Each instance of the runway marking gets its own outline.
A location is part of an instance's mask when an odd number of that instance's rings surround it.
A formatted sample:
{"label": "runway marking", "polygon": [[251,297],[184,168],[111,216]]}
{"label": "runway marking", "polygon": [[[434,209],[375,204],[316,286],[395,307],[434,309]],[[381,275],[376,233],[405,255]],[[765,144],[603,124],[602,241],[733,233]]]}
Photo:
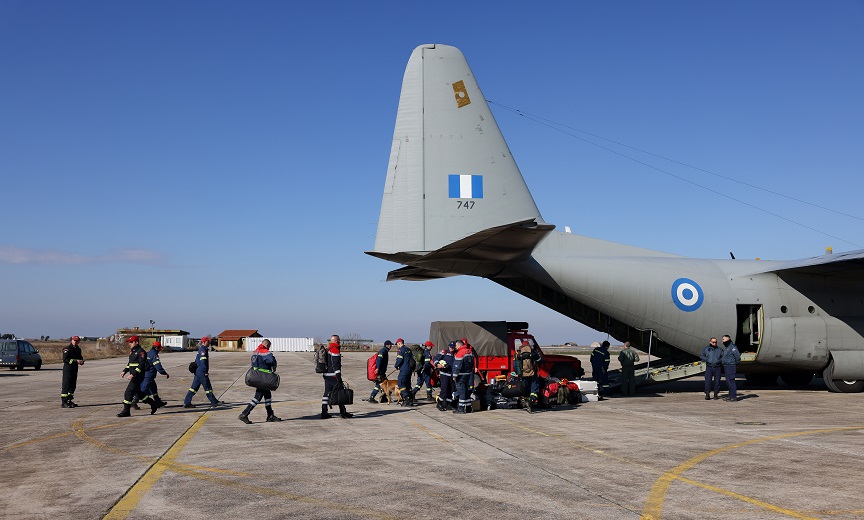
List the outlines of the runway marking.
{"label": "runway marking", "polygon": [[170,466],[174,465],[175,460],[207,420],[209,416],[205,414],[198,419],[193,424],[167,451],[163,456],[158,459],[139,479],[115,505],[104,518],[109,520],[124,519],[136,508],[138,503]]}
{"label": "runway marking", "polygon": [[714,449],[695,456],[669,471],[662,474],[652,487],[642,510],[642,519],[658,520],[661,518],[663,502],[670,486],[673,481],[678,480],[723,494],[758,506],[764,509],[796,518],[813,518],[800,512],[783,508],[726,490],[694,481],[681,476],[685,472],[712,456],[735,449],[759,443],[793,437],[864,429],[864,426],[857,426],[803,431],[752,439]]}

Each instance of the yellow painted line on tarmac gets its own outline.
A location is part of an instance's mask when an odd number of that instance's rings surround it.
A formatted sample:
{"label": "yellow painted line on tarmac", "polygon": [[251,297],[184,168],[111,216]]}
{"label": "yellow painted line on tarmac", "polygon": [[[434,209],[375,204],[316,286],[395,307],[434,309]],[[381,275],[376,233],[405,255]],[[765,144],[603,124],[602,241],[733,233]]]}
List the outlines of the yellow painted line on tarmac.
{"label": "yellow painted line on tarmac", "polygon": [[802,431],[753,439],[725,446],[708,451],[695,456],[669,471],[662,474],[652,487],[647,498],[642,510],[642,519],[649,520],[659,520],[662,516],[662,509],[666,494],[672,482],[678,480],[733,497],[758,506],[769,511],[797,518],[814,518],[801,512],[783,508],[712,486],[687,479],[680,475],[712,456],[735,449],[763,442],[801,436],[859,430],[864,429],[864,426],[856,426]]}
{"label": "yellow painted line on tarmac", "polygon": [[155,484],[168,468],[173,465],[176,459],[206,421],[209,416],[204,414],[173,444],[165,454],[157,460],[118,502],[104,518],[109,520],[124,519],[134,510],[141,499]]}
{"label": "yellow painted line on tarmac", "polygon": [[409,421],[413,426],[428,434],[437,440],[445,443],[452,444],[449,440],[442,436],[433,432],[426,427],[420,424],[413,421]]}

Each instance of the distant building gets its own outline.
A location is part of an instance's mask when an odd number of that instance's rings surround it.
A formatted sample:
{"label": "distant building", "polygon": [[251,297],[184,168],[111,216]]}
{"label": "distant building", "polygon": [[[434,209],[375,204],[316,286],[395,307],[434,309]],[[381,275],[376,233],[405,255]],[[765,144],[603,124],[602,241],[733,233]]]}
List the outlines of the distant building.
{"label": "distant building", "polygon": [[242,350],[246,350],[245,342],[245,338],[262,338],[261,334],[259,334],[257,330],[248,329],[250,330],[229,329],[224,331],[216,336],[218,341],[217,348],[221,349]]}
{"label": "distant building", "polygon": [[149,349],[155,340],[163,341],[163,337],[168,336],[173,336],[188,337],[190,332],[178,329],[160,329],[132,327],[134,328],[119,328],[113,338],[113,342],[118,343],[124,343],[132,336],[137,336],[143,348]]}

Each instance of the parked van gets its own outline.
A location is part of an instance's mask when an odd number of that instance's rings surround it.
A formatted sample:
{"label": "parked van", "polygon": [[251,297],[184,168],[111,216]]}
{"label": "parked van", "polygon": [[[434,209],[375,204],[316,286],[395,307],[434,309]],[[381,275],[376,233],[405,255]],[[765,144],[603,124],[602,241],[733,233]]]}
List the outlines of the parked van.
{"label": "parked van", "polygon": [[42,367],[42,359],[38,351],[28,342],[24,340],[8,339],[0,340],[0,366],[8,367],[11,369],[23,370],[24,366],[31,366],[38,370]]}

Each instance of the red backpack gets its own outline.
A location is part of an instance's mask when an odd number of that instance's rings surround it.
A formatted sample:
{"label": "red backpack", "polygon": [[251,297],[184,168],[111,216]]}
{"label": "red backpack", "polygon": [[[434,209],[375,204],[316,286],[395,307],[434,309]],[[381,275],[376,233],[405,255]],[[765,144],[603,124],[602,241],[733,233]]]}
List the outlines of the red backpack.
{"label": "red backpack", "polygon": [[377,363],[378,353],[376,352],[368,359],[367,364],[367,379],[370,381],[374,381],[377,377],[375,373]]}

